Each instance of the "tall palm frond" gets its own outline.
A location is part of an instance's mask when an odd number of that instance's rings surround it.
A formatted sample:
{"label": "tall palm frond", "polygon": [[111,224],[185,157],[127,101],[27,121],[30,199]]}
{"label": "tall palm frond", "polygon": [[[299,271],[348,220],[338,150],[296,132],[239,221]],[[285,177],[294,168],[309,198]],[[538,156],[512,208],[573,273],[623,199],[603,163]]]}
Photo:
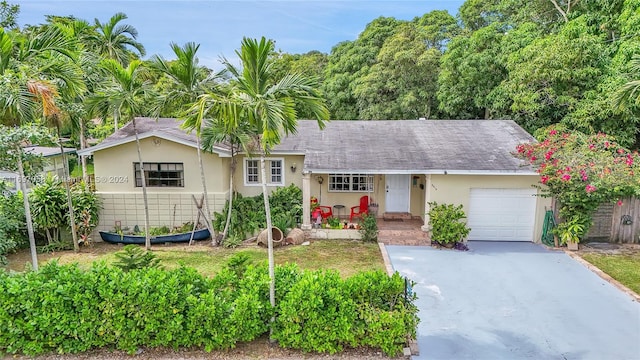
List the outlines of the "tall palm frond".
{"label": "tall palm frond", "polygon": [[614,95],[614,103],[617,108],[621,108],[630,105],[640,107],[640,53],[633,56],[630,62],[630,68],[632,75],[635,79],[624,84]]}
{"label": "tall palm frond", "polygon": [[[127,65],[131,59],[131,55],[144,56],[146,53],[144,46],[140,43],[136,41],[138,34],[136,28],[128,24],[118,24],[122,21],[128,18],[126,14],[120,12],[115,14],[106,22],[102,24],[98,19],[94,19],[96,28],[101,37],[98,43],[98,52],[108,58],[115,60],[123,65]],[[133,48],[137,53],[131,51]]]}

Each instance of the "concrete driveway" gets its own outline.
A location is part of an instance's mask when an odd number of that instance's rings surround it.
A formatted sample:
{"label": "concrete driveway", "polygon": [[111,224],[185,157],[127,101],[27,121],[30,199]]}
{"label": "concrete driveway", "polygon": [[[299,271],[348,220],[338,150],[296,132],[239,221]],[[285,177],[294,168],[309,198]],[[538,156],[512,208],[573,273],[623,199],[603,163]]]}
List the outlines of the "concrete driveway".
{"label": "concrete driveway", "polygon": [[414,290],[419,297],[420,319],[418,338],[420,353],[415,359],[640,359],[640,303],[599,277],[561,251],[552,251],[532,243],[490,242],[469,242],[470,251],[443,250],[422,246],[386,246],[394,269],[416,282]]}

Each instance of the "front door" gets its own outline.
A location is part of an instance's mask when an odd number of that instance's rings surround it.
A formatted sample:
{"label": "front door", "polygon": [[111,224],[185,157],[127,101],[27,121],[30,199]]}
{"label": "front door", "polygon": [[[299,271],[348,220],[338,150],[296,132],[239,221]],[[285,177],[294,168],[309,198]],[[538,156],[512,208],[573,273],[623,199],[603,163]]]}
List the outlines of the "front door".
{"label": "front door", "polygon": [[394,175],[386,175],[386,201],[385,212],[409,212],[410,196],[410,175],[406,174],[396,174]]}

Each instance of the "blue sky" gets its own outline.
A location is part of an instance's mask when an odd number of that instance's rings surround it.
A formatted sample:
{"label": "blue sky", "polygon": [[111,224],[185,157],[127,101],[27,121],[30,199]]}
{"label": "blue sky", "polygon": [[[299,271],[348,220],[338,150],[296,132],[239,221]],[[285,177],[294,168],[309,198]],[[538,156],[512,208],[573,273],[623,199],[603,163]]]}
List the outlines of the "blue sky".
{"label": "blue sky", "polygon": [[94,17],[105,23],[115,12],[124,12],[129,17],[125,22],[136,27],[139,33],[138,40],[146,47],[147,55],[159,54],[169,59],[173,58],[169,43],[174,42],[181,44],[191,41],[202,44],[198,53],[202,64],[215,68],[219,67],[219,56],[224,56],[231,60],[235,58],[234,52],[240,45],[241,39],[245,36],[257,38],[263,36],[276,40],[276,48],[289,53],[304,53],[313,50],[329,53],[334,45],[344,40],[355,40],[369,22],[382,15],[404,20],[409,20],[434,10],[448,10],[454,17],[464,0],[429,0],[415,1],[411,0],[331,1],[267,1],[229,0],[225,1],[155,0],[138,1],[130,0],[91,0],[79,1],[57,0],[42,1],[38,0],[8,0],[21,6],[19,24],[38,24],[44,22],[44,15],[71,15],[93,22]]}

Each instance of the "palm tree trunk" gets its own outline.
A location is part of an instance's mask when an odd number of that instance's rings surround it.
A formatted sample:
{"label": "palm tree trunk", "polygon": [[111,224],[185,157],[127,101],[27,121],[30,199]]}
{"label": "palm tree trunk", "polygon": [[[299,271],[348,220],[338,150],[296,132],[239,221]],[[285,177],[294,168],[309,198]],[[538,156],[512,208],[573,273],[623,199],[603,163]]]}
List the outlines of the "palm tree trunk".
{"label": "palm tree trunk", "polygon": [[141,155],[140,144],[139,137],[137,132],[135,118],[131,120],[134,130],[135,137],[140,170],[141,174],[141,182],[143,195],[143,199],[145,215],[145,249],[149,251],[151,247],[149,229],[149,216],[148,203],[145,172]]}
{"label": "palm tree trunk", "polygon": [[[84,120],[80,119],[79,123],[80,127],[80,132],[79,136],[80,140],[80,148],[85,150],[86,146],[85,127]],[[89,180],[87,172],[87,166],[86,157],[84,156],[80,156],[82,170],[82,174],[83,180],[86,186],[90,185],[89,184]]]}
{"label": "palm tree trunk", "polygon": [[23,204],[25,212],[25,217],[27,225],[27,229],[29,241],[30,251],[32,263],[32,267],[34,271],[38,271],[38,263],[33,224],[27,190],[26,183],[26,179],[23,166],[22,159],[22,150],[19,146],[15,149],[18,151],[19,157],[18,164],[20,189],[21,189],[23,197]]}
{"label": "palm tree trunk", "polygon": [[197,153],[199,164],[201,176],[201,180],[203,189],[205,209],[207,216],[205,220],[207,223],[207,227],[210,231],[213,237],[213,229],[212,214],[210,210],[205,174],[202,158],[201,146],[200,141],[200,136],[198,132],[196,135]]}
{"label": "palm tree trunk", "polygon": [[75,217],[72,201],[71,193],[69,184],[70,178],[67,158],[62,144],[60,126],[58,125],[56,126],[58,138],[58,142],[61,153],[63,165],[65,179],[62,180],[65,185],[69,215],[69,223],[73,240],[74,252],[79,252],[79,245],[76,228]]}
{"label": "palm tree trunk", "polygon": [[227,235],[230,225],[232,213],[233,197],[233,188],[234,174],[236,166],[236,160],[233,153],[233,148],[231,151],[230,180],[229,189],[229,201],[227,217],[221,240],[220,241],[220,245],[224,241]]}
{"label": "palm tree trunk", "polygon": [[[271,306],[275,308],[275,277],[274,264],[273,241],[272,231],[271,230],[272,226],[270,208],[269,199],[267,191],[267,182],[265,164],[266,163],[264,154],[261,154],[260,159],[261,166],[262,186],[264,201],[266,220],[268,247],[268,257],[270,284],[269,294]],[[270,321],[273,322],[274,318]]]}

